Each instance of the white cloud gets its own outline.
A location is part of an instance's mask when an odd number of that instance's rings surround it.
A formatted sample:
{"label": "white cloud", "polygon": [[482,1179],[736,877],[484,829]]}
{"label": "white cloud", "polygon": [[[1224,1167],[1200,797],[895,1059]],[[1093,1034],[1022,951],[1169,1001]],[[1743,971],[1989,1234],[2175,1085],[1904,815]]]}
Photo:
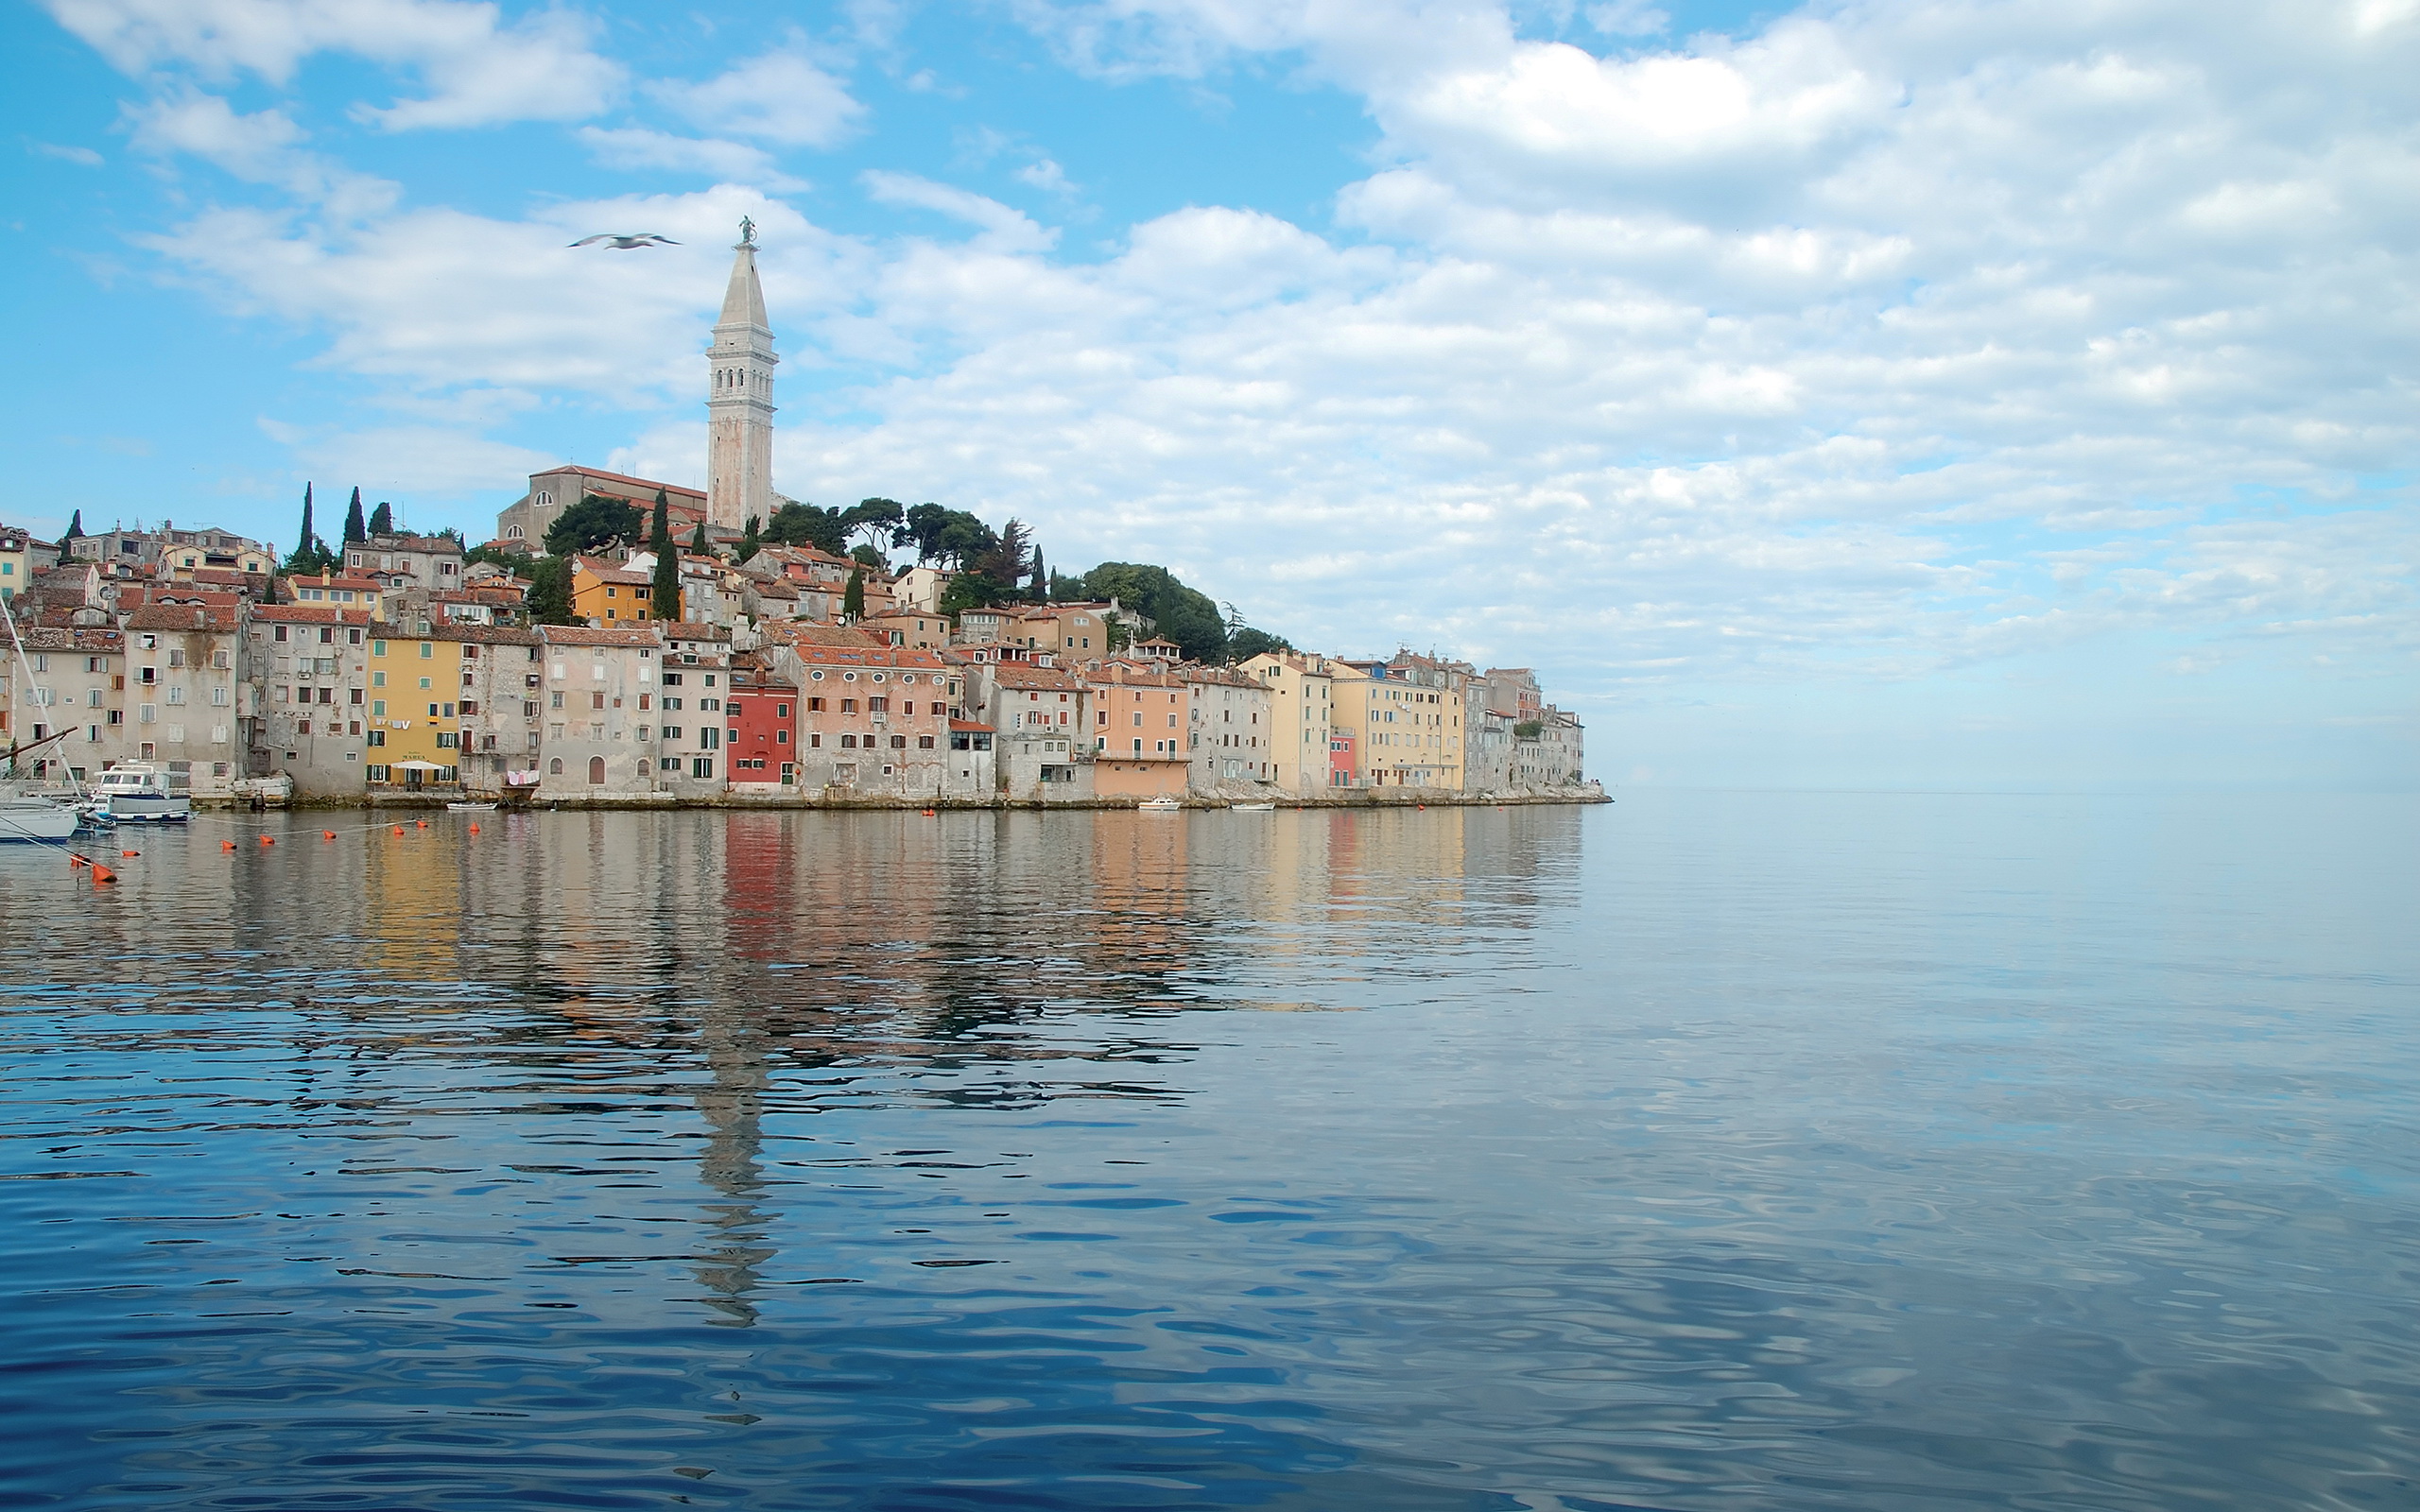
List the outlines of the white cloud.
{"label": "white cloud", "polygon": [[389,211],[400,196],[399,186],[388,180],[352,172],[326,158],[304,150],[305,132],[279,110],[238,113],[220,96],[188,92],[125,108],[125,117],[136,150],[162,157],[183,155],[197,156],[242,180],[276,185],[338,221],[355,221]]}
{"label": "white cloud", "polygon": [[623,88],[624,71],[590,49],[588,23],[570,10],[544,10],[507,26],[495,4],[450,0],[43,0],[53,16],[123,72],[136,77],[162,69],[187,69],[208,81],[224,82],[247,73],[282,86],[306,58],[321,53],[346,54],[417,74],[431,93],[384,108],[362,107],[362,116],[390,129],[476,127],[516,120],[572,120],[594,114],[608,106]]}
{"label": "white cloud", "polygon": [[307,474],[360,487],[374,499],[378,494],[457,496],[471,493],[518,495],[528,473],[562,460],[550,454],[500,442],[463,430],[431,426],[397,426],[322,434],[267,418],[260,421],[264,433],[292,449],[297,465]]}
{"label": "white cloud", "polygon": [[[1223,6],[1035,14],[1071,56],[1105,72],[1206,70],[1236,49],[1293,50],[1362,94],[1385,135],[1378,167],[1339,198],[1340,232],[1212,205],[1150,219],[1096,263],[1057,259],[1055,232],[993,198],[902,172],[863,176],[873,202],[972,225],[973,239],[840,237],[741,190],[556,206],[520,221],[417,210],[352,232],[216,211],[163,251],[235,300],[330,332],[326,362],[415,392],[469,384],[629,404],[629,471],[694,478],[699,332],[720,292],[727,226],[745,209],[764,226],[769,299],[786,354],[778,485],[802,498],[925,497],[1038,523],[1051,560],[1164,559],[1267,624],[1338,650],[1384,649],[1396,637],[1539,665],[1560,688],[1629,710],[1738,688],[1902,680],[2062,655],[2203,667],[2213,685],[2290,657],[2299,679],[2409,678],[2420,644],[2420,528],[2406,474],[2420,445],[2408,355],[2420,345],[2420,154],[2407,131],[2415,26],[2362,10],[2247,7],[2222,28],[2190,7],[2142,0],[1961,4],[1847,6],[1734,42],[1713,37],[1618,59],[1516,38],[1500,10]],[[279,119],[196,117],[175,128],[229,162],[284,163]],[[607,224],[657,227],[694,245],[656,261],[564,255],[557,243]],[[701,153],[677,137],[596,132],[596,151]]]}
{"label": "white cloud", "polygon": [[95,149],[79,146],[57,144],[39,141],[27,141],[27,149],[34,154],[88,167],[103,166],[105,161],[102,155]]}
{"label": "white cloud", "polygon": [[1015,209],[977,194],[909,174],[871,169],[859,176],[871,198],[883,204],[926,210],[979,228],[976,245],[994,252],[1028,252],[1046,250],[1056,244],[1057,231],[1045,229]]}
{"label": "white cloud", "polygon": [[796,52],[779,51],[748,60],[712,79],[698,83],[659,83],[649,91],[693,122],[712,129],[792,146],[830,147],[853,135],[866,112],[838,79]]}
{"label": "white cloud", "polygon": [[1079,192],[1080,187],[1068,180],[1062,165],[1048,157],[1042,157],[1017,169],[1013,177],[1029,186],[1054,195],[1071,196]]}
{"label": "white cloud", "polygon": [[781,171],[771,155],[757,147],[724,140],[687,138],[648,129],[606,129],[584,126],[578,134],[596,161],[605,165],[621,168],[659,168],[707,175],[727,181],[750,184],[769,192],[787,193],[804,189],[807,184]]}

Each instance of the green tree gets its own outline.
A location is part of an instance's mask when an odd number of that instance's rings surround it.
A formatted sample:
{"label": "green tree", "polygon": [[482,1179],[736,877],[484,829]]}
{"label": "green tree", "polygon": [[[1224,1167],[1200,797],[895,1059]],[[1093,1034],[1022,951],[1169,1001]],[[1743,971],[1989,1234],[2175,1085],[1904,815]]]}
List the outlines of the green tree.
{"label": "green tree", "polygon": [[1231,663],[1240,663],[1263,653],[1294,649],[1288,640],[1282,636],[1248,627],[1234,629],[1228,637],[1227,655]]}
{"label": "green tree", "polygon": [[1148,563],[1101,563],[1085,576],[1085,596],[1094,599],[1114,598],[1156,622],[1158,634],[1178,644],[1187,659],[1215,664],[1226,661],[1226,627],[1213,600],[1182,583],[1165,568]]}
{"label": "green tree", "polygon": [[571,625],[579,623],[573,614],[572,568],[568,556],[548,556],[533,559],[527,567],[533,585],[528,597],[528,610],[532,623],[540,625]]}
{"label": "green tree", "polygon": [[738,546],[737,561],[744,564],[761,550],[761,521],[759,516],[752,515],[747,518],[743,535]]}
{"label": "green tree", "polygon": [[80,519],[80,507],[72,511],[70,524],[58,544],[63,558],[68,555],[70,542],[85,535]]}
{"label": "green tree", "polygon": [[381,501],[371,513],[366,527],[369,536],[389,536],[396,533],[391,506],[389,502]]}
{"label": "green tree", "polygon": [[808,545],[837,557],[848,550],[841,512],[790,500],[777,507],[764,527],[762,537],[765,543],[780,545]]}
{"label": "green tree", "polygon": [[655,557],[650,600],[650,615],[659,620],[677,621],[682,618],[682,590],[679,554],[670,528],[667,495],[660,489],[656,496],[649,547]]}
{"label": "green tree", "polygon": [[614,541],[636,541],[643,525],[643,518],[637,509],[623,500],[590,494],[561,513],[546,530],[543,543],[549,556],[565,557],[592,550]]}
{"label": "green tree", "polygon": [[1037,543],[1034,549],[1028,596],[1035,601],[1046,603],[1051,599],[1051,580],[1045,564],[1042,551]]}
{"label": "green tree", "polygon": [[942,554],[941,535],[952,513],[937,504],[928,502],[905,510],[896,544],[915,546],[919,564],[928,563]]}
{"label": "green tree", "polygon": [[871,543],[861,543],[851,549],[850,558],[870,571],[886,573],[889,569],[889,560],[881,551]]}
{"label": "green tree", "polygon": [[343,541],[347,546],[366,540],[367,534],[360,490],[357,486],[353,489],[343,528]]}
{"label": "green tree", "polygon": [[853,620],[863,617],[865,602],[865,578],[864,568],[854,569],[844,590],[842,612],[845,617]]}
{"label": "green tree", "polygon": [[844,512],[840,519],[844,537],[863,536],[865,543],[882,549],[896,544],[906,533],[903,507],[894,501],[882,498],[868,498]]}
{"label": "green tree", "polygon": [[695,528],[688,550],[690,555],[700,557],[708,556],[711,550],[707,537],[705,522],[701,517]]}
{"label": "green tree", "polygon": [[298,545],[283,566],[287,575],[320,574],[331,570],[336,558],[314,530],[313,487],[306,482]]}

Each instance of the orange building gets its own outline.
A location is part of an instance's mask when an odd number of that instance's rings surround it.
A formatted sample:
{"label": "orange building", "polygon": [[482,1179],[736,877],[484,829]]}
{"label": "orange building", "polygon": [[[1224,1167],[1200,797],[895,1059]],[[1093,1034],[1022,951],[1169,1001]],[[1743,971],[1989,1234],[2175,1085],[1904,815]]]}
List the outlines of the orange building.
{"label": "orange building", "polygon": [[650,619],[652,579],[649,574],[633,572],[595,558],[575,556],[572,565],[572,592],[574,614],[598,627],[615,627]]}
{"label": "orange building", "polygon": [[1187,736],[1191,713],[1192,687],[1171,672],[1126,660],[1088,662],[1081,675],[1090,691],[1095,736],[1094,795],[1100,798],[1182,796],[1187,791],[1190,762]]}

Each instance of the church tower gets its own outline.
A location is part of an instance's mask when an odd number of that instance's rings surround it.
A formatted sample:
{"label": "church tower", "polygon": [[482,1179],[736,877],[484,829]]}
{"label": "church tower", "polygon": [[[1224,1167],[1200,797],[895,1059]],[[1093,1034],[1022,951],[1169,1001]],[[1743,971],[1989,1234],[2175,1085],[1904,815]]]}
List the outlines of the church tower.
{"label": "church tower", "polygon": [[753,220],[744,219],[727,290],[710,348],[708,518],[715,524],[740,530],[748,518],[769,519],[772,511],[771,467],[773,369],[777,362],[755,263]]}

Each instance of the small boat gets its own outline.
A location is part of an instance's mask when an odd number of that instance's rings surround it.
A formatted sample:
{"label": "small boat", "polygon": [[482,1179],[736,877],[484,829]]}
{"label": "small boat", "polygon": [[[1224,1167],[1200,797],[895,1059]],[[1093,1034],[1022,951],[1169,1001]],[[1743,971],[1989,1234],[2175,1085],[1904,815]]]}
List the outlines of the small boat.
{"label": "small boat", "polygon": [[148,763],[121,763],[103,769],[86,810],[91,818],[105,823],[184,821],[191,818],[192,805],[189,794],[177,791],[171,778]]}
{"label": "small boat", "polygon": [[1162,795],[1144,801],[1138,805],[1138,812],[1156,813],[1169,813],[1180,812],[1183,807],[1182,803],[1173,798]]}
{"label": "small boat", "polygon": [[458,800],[447,802],[445,806],[448,812],[489,812],[496,810],[499,806],[496,801],[480,801]]}
{"label": "small boat", "polygon": [[12,782],[0,782],[0,841],[62,841],[73,835],[80,818],[75,807]]}
{"label": "small boat", "polygon": [[1230,804],[1230,810],[1239,812],[1272,812],[1276,806],[1273,801],[1260,801],[1256,802],[1241,802]]}

